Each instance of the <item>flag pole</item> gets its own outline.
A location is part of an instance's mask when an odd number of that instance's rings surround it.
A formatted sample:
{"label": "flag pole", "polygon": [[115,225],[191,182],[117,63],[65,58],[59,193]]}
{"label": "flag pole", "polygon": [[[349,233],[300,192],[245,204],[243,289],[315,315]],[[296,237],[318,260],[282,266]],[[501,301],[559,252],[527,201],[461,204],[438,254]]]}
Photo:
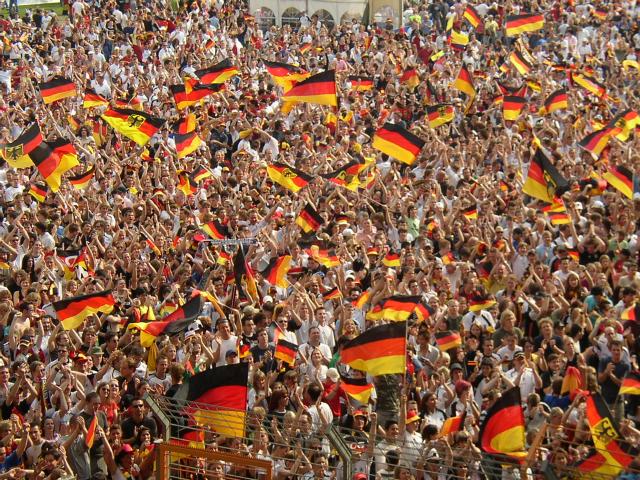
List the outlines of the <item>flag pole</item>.
{"label": "flag pole", "polygon": [[521,468],[521,478],[526,478],[525,475],[526,471],[534,460],[538,450],[545,436],[548,425],[546,419],[541,426],[534,439],[530,447],[526,458],[524,463]]}

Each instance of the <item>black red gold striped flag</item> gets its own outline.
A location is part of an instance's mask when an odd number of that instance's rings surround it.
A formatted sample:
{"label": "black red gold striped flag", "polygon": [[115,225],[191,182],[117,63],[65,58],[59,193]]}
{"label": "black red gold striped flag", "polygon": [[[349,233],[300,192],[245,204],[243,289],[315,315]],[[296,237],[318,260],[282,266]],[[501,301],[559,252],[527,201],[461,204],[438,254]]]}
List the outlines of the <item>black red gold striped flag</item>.
{"label": "black red gold striped flag", "polygon": [[640,321],[640,303],[634,303],[632,306],[626,309],[621,312],[621,319],[624,320],[636,321]]}
{"label": "black red gold striped flag", "polygon": [[215,220],[207,223],[202,228],[205,233],[214,239],[220,240],[226,238],[228,238],[230,234],[227,226],[222,225],[219,221]]}
{"label": "black red gold striped flag", "polygon": [[233,65],[230,59],[226,59],[213,66],[195,71],[195,75],[199,78],[201,84],[204,85],[219,84],[223,83],[234,76],[239,74],[238,68]]}
{"label": "black red gold striped flag", "polygon": [[571,222],[571,218],[567,212],[548,212],[547,216],[552,225],[557,226],[557,225],[570,224]]}
{"label": "black red gold striped flag", "polygon": [[327,291],[322,294],[323,301],[327,301],[340,298],[342,297],[342,293],[338,287],[335,287]]}
{"label": "black red gold striped flag", "polygon": [[462,213],[464,217],[470,220],[477,219],[478,217],[478,212],[477,207],[472,205],[470,207],[463,209],[461,213]]}
{"label": "black red gold striped flag", "polygon": [[198,183],[199,183],[207,178],[212,177],[213,175],[211,171],[207,168],[205,167],[198,167],[197,169],[192,172],[191,176],[190,176],[193,182]]}
{"label": "black red gold striped flag", "polygon": [[53,192],[57,192],[60,187],[62,179],[62,175],[79,164],[76,151],[72,144],[62,137],[50,142],[44,142],[30,153],[32,159],[40,174]]}
{"label": "black red gold striped flag", "polygon": [[49,189],[46,184],[31,184],[28,192],[34,199],[40,203],[44,202],[48,193]]}
{"label": "black red gold striped flag", "polygon": [[459,415],[452,417],[447,418],[443,424],[438,435],[440,437],[444,437],[448,435],[462,430],[463,429],[466,417],[466,410]]}
{"label": "black red gold striped flag", "polygon": [[400,83],[408,86],[412,90],[419,85],[420,81],[416,68],[405,69],[400,78]]}
{"label": "black red gold striped flag", "polygon": [[70,297],[53,303],[52,305],[60,322],[65,330],[72,330],[77,329],[88,316],[101,312],[109,314],[113,311],[115,304],[115,300],[110,290],[74,297]]}
{"label": "black red gold striped flag", "polygon": [[557,90],[552,93],[545,99],[543,107],[540,112],[542,114],[550,114],[558,110],[564,109],[568,109],[568,100],[567,93],[566,89],[562,88]]}
{"label": "black red gold striped flag", "polygon": [[328,70],[312,76],[298,83],[282,95],[282,100],[288,102],[299,102],[323,105],[338,106],[337,97],[337,91],[334,70]]}
{"label": "black red gold striped flag", "polygon": [[538,148],[530,164],[527,178],[523,186],[522,191],[528,195],[548,203],[554,203],[554,199],[558,197],[568,190],[569,186],[568,182],[560,173],[543,152]]}
{"label": "black red gold striped flag", "polygon": [[297,66],[284,63],[276,62],[263,61],[264,65],[274,82],[286,91],[290,90],[293,86],[293,85],[309,78],[312,74]]}
{"label": "black red gold striped flag", "polygon": [[75,96],[76,92],[75,84],[72,81],[62,77],[54,77],[52,80],[38,84],[40,93],[45,104],[50,104],[63,99]]}
{"label": "black red gold striped flag", "polygon": [[401,258],[399,254],[394,252],[390,252],[385,255],[385,256],[382,261],[383,265],[390,268],[396,268],[401,266]]}
{"label": "black red gold striped flag", "polygon": [[355,308],[362,309],[368,301],[371,295],[369,291],[368,290],[363,292],[358,296],[358,298],[352,301],[352,304]]}
{"label": "black red gold striped flag", "polygon": [[366,378],[354,378],[342,377],[340,381],[340,386],[343,391],[360,403],[365,405],[369,402],[374,386],[373,384],[368,382]]}
{"label": "black red gold striped flag", "polygon": [[331,182],[352,191],[357,191],[360,184],[359,174],[366,169],[368,165],[365,162],[361,163],[355,160],[354,160],[330,173],[320,175]]}
{"label": "black red gold striped flag", "polygon": [[286,255],[272,258],[266,268],[260,273],[269,284],[283,288],[285,288],[289,285],[286,276],[291,267],[292,255]]}
{"label": "black red gold striped flag", "polygon": [[290,190],[295,193],[305,187],[313,178],[313,177],[299,170],[282,163],[274,163],[267,166],[267,174],[272,181]]}
{"label": "black red gold striped flag", "polygon": [[69,182],[73,185],[75,189],[81,190],[87,187],[93,178],[95,174],[96,168],[94,164],[89,169],[75,176],[69,177]]}
{"label": "black red gold striped flag", "polygon": [[427,117],[430,128],[436,128],[447,123],[451,122],[454,118],[454,107],[449,104],[441,104],[437,105],[430,105],[426,107]]}
{"label": "black red gold striped flag", "polygon": [[[241,438],[245,436],[249,367],[248,362],[241,362],[202,371],[191,376],[179,389],[175,397],[184,401],[187,406],[185,412],[188,418],[198,425],[205,425],[209,429],[219,435],[230,438]],[[201,438],[196,438],[196,442],[201,443]]]}
{"label": "black red gold striped flag", "polygon": [[233,277],[240,299],[246,299],[255,302],[259,301],[257,286],[254,272],[246,260],[243,247],[244,246],[240,245],[234,257],[233,266]]}
{"label": "black red gold striped flag", "polygon": [[473,27],[477,29],[482,22],[483,24],[482,19],[476,10],[472,5],[468,4],[465,9],[463,16]]}
{"label": "black red gold striped flag", "polygon": [[506,35],[510,37],[519,35],[523,33],[534,32],[543,28],[544,28],[544,16],[540,14],[534,14],[526,13],[526,14],[507,16],[505,20],[505,25]]}
{"label": "black red gold striped flag", "polygon": [[43,138],[38,124],[34,123],[28,128],[22,132],[20,136],[10,143],[2,145],[1,153],[4,160],[12,167],[17,169],[24,168],[28,168],[34,165],[34,164],[29,154],[43,143]]}
{"label": "black red gold striped flag", "polygon": [[444,331],[440,332],[436,332],[435,337],[438,348],[443,352],[445,352],[451,349],[456,348],[462,345],[462,339],[459,333],[452,331]]}
{"label": "black red gold striped flag", "polygon": [[609,166],[606,173],[603,174],[603,178],[611,185],[619,191],[629,199],[633,199],[634,176],[632,171],[624,165],[620,165],[616,166]]}
{"label": "black red gold striped flag", "polygon": [[460,70],[456,79],[453,84],[453,87],[459,90],[467,95],[471,100],[476,96],[476,92],[473,81],[473,78],[467,67],[463,65]]}
{"label": "black red gold striped flag", "polygon": [[98,423],[97,419],[97,415],[94,415],[92,419],[87,428],[87,432],[85,435],[85,444],[88,449],[92,449],[95,439],[96,435],[96,431]]}
{"label": "black red gold striped flag", "polygon": [[322,250],[317,247],[313,247],[307,251],[307,252],[313,260],[322,265],[328,268],[332,268],[341,265],[340,259],[334,250]]}
{"label": "black red gold striped flag", "polygon": [[197,150],[203,143],[202,139],[198,136],[195,131],[190,133],[184,134],[175,134],[174,139],[177,155],[179,159],[185,158]]}
{"label": "black red gold striped flag", "polygon": [[385,125],[377,130],[374,136],[372,144],[373,147],[394,158],[405,164],[411,165],[415,162],[417,157],[425,144],[423,140],[397,124],[385,123]]}
{"label": "black red gold striped flag", "polygon": [[295,359],[298,351],[298,345],[292,342],[288,341],[286,335],[278,328],[276,332],[275,349],[274,354],[274,358],[281,360],[285,363],[292,365],[295,363]]}
{"label": "black red gold striped flag", "polygon": [[525,424],[519,387],[516,386],[504,392],[501,397],[489,408],[480,429],[479,436],[482,450],[487,453],[494,454],[499,454],[521,458],[527,455],[525,440]]}
{"label": "black red gold striped flag", "polygon": [[636,371],[629,371],[624,378],[620,387],[619,394],[634,395],[640,395],[640,372]]}
{"label": "black red gold striped flag", "polygon": [[477,294],[474,294],[469,301],[469,311],[476,312],[489,308],[496,304],[496,301],[486,296],[481,295]]}
{"label": "black red gold striped flag", "polygon": [[504,120],[511,121],[517,120],[527,102],[525,98],[518,96],[505,95],[503,98],[503,114]]}
{"label": "black red gold striped flag", "polygon": [[367,91],[372,89],[374,85],[374,81],[372,77],[356,76],[349,76],[348,80],[351,85],[351,89],[354,91]]}
{"label": "black red gold striped flag", "polygon": [[568,394],[573,395],[577,389],[581,389],[583,385],[582,379],[582,375],[576,367],[570,366],[566,369],[563,380],[560,394],[563,395]]}
{"label": "black red gold striped flag", "polygon": [[407,326],[406,322],[393,322],[371,328],[344,344],[341,354],[341,362],[357,370],[366,372],[373,376],[389,374],[404,374],[406,367],[406,342]]}
{"label": "black red gold striped flag", "polygon": [[420,296],[395,295],[385,299],[380,302],[369,311],[366,316],[366,320],[389,320],[399,322],[408,320],[411,315],[416,313],[416,308],[423,303]]}
{"label": "black red gold striped flag", "polygon": [[301,211],[296,219],[296,223],[305,233],[316,232],[324,222],[323,218],[321,217],[311,204],[307,204]]}
{"label": "black red gold striped flag", "polygon": [[607,126],[611,129],[611,135],[624,142],[626,142],[631,134],[640,124],[640,116],[636,111],[630,110],[626,110],[620,113],[619,113],[611,120]]}
{"label": "black red gold striped flag", "polygon": [[147,113],[131,109],[110,108],[100,117],[115,130],[136,143],[141,146],[146,145],[154,134],[164,125],[165,120],[151,115]]}
{"label": "black red gold striped flag", "polygon": [[532,66],[525,58],[520,51],[515,50],[510,54],[509,59],[510,63],[516,68],[521,75],[527,75],[532,70]]}
{"label": "black red gold striped flag", "polygon": [[611,137],[611,128],[606,127],[595,131],[586,136],[578,142],[578,146],[591,154],[598,159],[603,151],[607,146]]}
{"label": "black red gold striped flag", "polygon": [[189,89],[183,84],[179,84],[177,85],[172,85],[169,87],[178,110],[182,110],[188,107],[196,104],[211,95],[219,92],[225,89],[224,84],[198,85],[192,85]]}
{"label": "black red gold striped flag", "polygon": [[105,106],[109,105],[109,101],[105,98],[99,95],[93,90],[86,90],[84,95],[83,102],[83,108],[89,108]]}
{"label": "black red gold striped flag", "polygon": [[606,87],[601,83],[591,76],[580,73],[573,72],[571,75],[571,80],[575,83],[595,96],[599,98],[606,96]]}
{"label": "black red gold striped flag", "polygon": [[196,127],[196,119],[195,114],[191,113],[185,117],[181,118],[175,122],[172,126],[172,131],[178,134],[183,135],[195,131]]}
{"label": "black red gold striped flag", "polygon": [[183,171],[178,171],[178,186],[177,188],[187,196],[195,194],[198,190],[197,182],[194,181],[187,172]]}

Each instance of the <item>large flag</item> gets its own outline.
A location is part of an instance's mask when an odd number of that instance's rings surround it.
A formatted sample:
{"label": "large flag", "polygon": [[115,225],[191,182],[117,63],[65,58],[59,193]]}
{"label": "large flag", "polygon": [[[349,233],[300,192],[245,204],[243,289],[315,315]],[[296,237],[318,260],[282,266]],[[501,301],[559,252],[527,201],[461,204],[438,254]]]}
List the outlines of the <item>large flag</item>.
{"label": "large flag", "polygon": [[197,70],[194,74],[199,78],[201,85],[219,84],[223,83],[227,80],[240,73],[239,71],[228,58],[213,66],[203,69]]}
{"label": "large flag", "polygon": [[249,364],[245,362],[222,366],[200,372],[190,377],[181,387],[176,394],[176,398],[187,401],[186,413],[196,424],[205,426],[221,436],[233,438],[242,438],[245,434],[245,421],[247,402]]}
{"label": "large flag", "polygon": [[271,285],[286,288],[289,284],[286,278],[286,276],[291,267],[292,255],[286,255],[272,258],[266,268],[261,273],[264,279]]}
{"label": "large flag", "polygon": [[398,125],[389,123],[385,123],[385,125],[376,131],[373,139],[372,146],[386,154],[406,164],[412,165],[415,161],[420,152],[425,145],[425,141]]}
{"label": "large flag", "polygon": [[606,173],[603,174],[603,178],[611,185],[626,196],[627,198],[632,199],[633,197],[633,188],[634,184],[633,177],[633,172],[623,165],[617,166],[609,166]]}
{"label": "large flag", "polygon": [[89,185],[95,174],[96,168],[93,164],[89,169],[77,175],[69,177],[69,181],[75,189],[79,190],[83,190]]}
{"label": "large flag", "polygon": [[403,321],[408,320],[411,315],[414,314],[418,306],[423,303],[420,296],[394,295],[383,300],[371,309],[366,316],[366,320],[380,320]]}
{"label": "large flag", "polygon": [[302,102],[323,105],[338,106],[336,83],[334,70],[328,70],[314,75],[296,84],[289,90],[283,94],[282,100],[288,102]]}
{"label": "large flag", "polygon": [[29,154],[43,143],[43,138],[37,121],[24,131],[20,136],[10,143],[2,145],[1,153],[4,160],[12,167],[17,169],[24,168],[28,168],[34,165],[32,160]]}
{"label": "large flag", "polygon": [[473,82],[473,78],[467,67],[463,65],[461,68],[457,77],[453,84],[453,87],[459,90],[467,95],[472,100],[476,95],[476,91]]}
{"label": "large flag", "polygon": [[53,307],[60,322],[65,330],[72,330],[77,329],[88,316],[101,312],[107,314],[112,312],[115,304],[115,300],[110,290],[74,297],[70,297],[53,303]]}
{"label": "large flag", "polygon": [[440,104],[438,105],[430,105],[426,107],[427,116],[429,125],[432,128],[436,128],[447,123],[451,122],[454,118],[454,109],[452,105],[446,104]]}
{"label": "large flag", "polygon": [[300,82],[310,77],[312,74],[299,67],[284,63],[264,61],[263,62],[273,81],[287,92],[295,83]]}
{"label": "large flag", "polygon": [[281,360],[289,365],[293,365],[295,362],[296,355],[298,351],[298,345],[287,340],[287,338],[285,334],[279,327],[276,331],[274,358]]}
{"label": "large flag", "polygon": [[177,85],[172,85],[169,87],[171,91],[178,110],[182,110],[188,107],[196,104],[205,98],[215,93],[218,93],[224,89],[224,84],[198,85],[191,85],[188,89],[185,84],[179,84]]}
{"label": "large flag", "polygon": [[527,102],[525,98],[518,96],[505,95],[503,98],[503,114],[504,120],[513,121],[517,120]]}
{"label": "large flag", "polygon": [[307,204],[301,211],[298,216],[296,220],[296,224],[301,227],[304,232],[307,233],[317,231],[324,222],[323,218],[321,217],[311,204]]}
{"label": "large flag", "polygon": [[640,372],[636,371],[629,371],[624,378],[620,387],[619,394],[634,395],[640,395]]}
{"label": "large flag", "polygon": [[374,376],[389,374],[404,374],[406,366],[406,336],[407,326],[406,322],[394,322],[377,326],[367,330],[344,345],[341,355],[341,362],[348,365],[352,368],[366,372]]}
{"label": "large flag", "polygon": [[520,35],[521,33],[534,32],[543,28],[544,28],[544,16],[539,14],[522,14],[520,15],[507,16],[505,23],[506,34],[508,37]]}
{"label": "large flag", "polygon": [[50,188],[52,192],[57,192],[60,187],[63,174],[78,165],[77,155],[75,149],[71,143],[61,138],[49,143],[42,142],[40,146],[36,147],[30,154],[34,164]]}
{"label": "large flag", "polygon": [[527,456],[525,441],[525,424],[519,387],[516,386],[504,392],[501,397],[490,407],[480,428],[479,436],[482,450],[491,454],[499,454],[517,457],[523,457]]}
{"label": "large flag", "polygon": [[369,401],[372,392],[374,388],[373,384],[368,382],[366,378],[355,378],[341,377],[340,386],[344,392],[362,404],[366,405]]}
{"label": "large flag", "polygon": [[367,168],[368,164],[363,162],[363,163],[354,160],[330,173],[320,175],[331,182],[352,191],[357,191],[360,184],[359,178],[359,174]]}
{"label": "large flag", "polygon": [[140,331],[140,344],[146,348],[150,347],[158,336],[164,334],[176,334],[185,331],[189,326],[201,314],[203,303],[202,296],[195,296],[183,305],[165,317],[160,320],[148,322],[137,322],[129,324],[128,329],[134,329]]}
{"label": "large flag", "polygon": [[557,90],[552,93],[545,99],[543,107],[540,112],[542,114],[550,114],[558,110],[564,109],[568,109],[568,104],[567,93],[566,89],[562,88]]}
{"label": "large flag", "polygon": [[75,96],[76,92],[75,85],[72,81],[62,77],[56,77],[47,82],[40,83],[39,86],[40,93],[45,104],[50,104],[63,99]]}
{"label": "large flag", "polygon": [[136,143],[141,146],[146,145],[151,138],[164,124],[165,120],[151,115],[147,113],[131,109],[110,108],[100,117],[111,126],[115,130]]}
{"label": "large flag", "polygon": [[199,137],[195,131],[185,134],[175,134],[174,138],[177,155],[179,159],[185,158],[197,150],[203,143],[202,139]]}
{"label": "large flag", "polygon": [[295,193],[305,187],[313,178],[313,177],[299,170],[282,163],[275,163],[267,165],[267,173],[270,179],[281,186],[290,190]]}
{"label": "large flag", "polygon": [[578,142],[578,146],[587,151],[596,157],[599,157],[611,138],[612,129],[605,127],[589,134]]}
{"label": "large flag", "polygon": [[530,164],[527,178],[523,186],[522,191],[531,196],[549,203],[553,203],[555,198],[567,191],[569,186],[567,181],[560,173],[541,150],[538,148]]}

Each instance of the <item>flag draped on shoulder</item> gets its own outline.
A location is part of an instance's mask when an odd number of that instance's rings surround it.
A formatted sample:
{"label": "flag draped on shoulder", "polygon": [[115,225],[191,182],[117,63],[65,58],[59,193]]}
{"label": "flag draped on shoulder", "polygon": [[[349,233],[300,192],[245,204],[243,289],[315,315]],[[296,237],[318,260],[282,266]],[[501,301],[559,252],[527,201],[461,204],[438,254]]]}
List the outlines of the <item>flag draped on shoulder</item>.
{"label": "flag draped on shoulder", "polygon": [[312,76],[298,83],[282,95],[282,100],[288,102],[299,102],[323,105],[338,106],[337,94],[337,90],[334,70],[328,70]]}
{"label": "flag draped on shoulder", "polygon": [[377,326],[367,330],[344,345],[341,355],[341,362],[355,369],[363,371],[375,376],[379,375],[404,373],[406,368],[406,334],[407,326],[406,322],[393,322],[388,324]]}
{"label": "flag draped on shoulder", "polygon": [[520,388],[516,386],[502,393],[501,397],[490,407],[480,428],[479,436],[482,450],[487,453],[505,455],[520,458],[526,456],[525,433],[525,424],[524,415],[521,403]]}
{"label": "flag draped on shoulder", "polygon": [[74,297],[70,297],[53,303],[53,307],[60,322],[65,330],[70,330],[77,329],[88,316],[99,312],[108,314],[112,312],[115,304],[115,300],[110,290]]}
{"label": "flag draped on shoulder", "polygon": [[131,109],[111,108],[102,114],[101,118],[115,130],[136,143],[141,146],[146,145],[154,134],[164,125],[165,120],[151,115],[144,112]]}
{"label": "flag draped on shoulder", "polygon": [[426,142],[399,125],[389,123],[385,123],[385,125],[376,131],[373,139],[372,146],[384,153],[406,164],[411,165],[416,161],[417,157],[424,146]]}
{"label": "flag draped on shoulder", "polygon": [[527,178],[523,186],[522,191],[530,196],[544,201],[548,203],[554,203],[554,199],[567,191],[569,186],[567,181],[554,166],[540,148],[538,148],[530,164]]}

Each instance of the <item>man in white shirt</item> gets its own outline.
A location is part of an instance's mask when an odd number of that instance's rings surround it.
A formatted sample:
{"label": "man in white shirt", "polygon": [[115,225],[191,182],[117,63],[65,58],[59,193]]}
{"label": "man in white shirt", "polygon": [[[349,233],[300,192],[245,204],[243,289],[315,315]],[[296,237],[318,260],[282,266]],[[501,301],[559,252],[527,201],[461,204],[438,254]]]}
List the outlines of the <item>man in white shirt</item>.
{"label": "man in white shirt", "polygon": [[217,323],[217,332],[212,343],[213,354],[216,362],[216,366],[221,366],[226,365],[225,353],[230,350],[237,348],[237,336],[232,335],[228,319],[219,319]]}
{"label": "man in white shirt", "polygon": [[333,414],[329,405],[326,403],[319,400],[322,394],[322,390],[320,386],[314,383],[308,387],[304,395],[304,402],[312,405],[307,409],[312,419],[312,431],[317,432],[324,425],[330,425],[333,421]]}
{"label": "man in white shirt", "polygon": [[542,388],[542,380],[535,370],[529,366],[528,361],[526,360],[524,352],[520,351],[514,354],[513,363],[514,367],[510,370],[506,372],[505,376],[516,386],[520,387],[521,397],[524,402],[532,392],[533,394],[536,389]]}

